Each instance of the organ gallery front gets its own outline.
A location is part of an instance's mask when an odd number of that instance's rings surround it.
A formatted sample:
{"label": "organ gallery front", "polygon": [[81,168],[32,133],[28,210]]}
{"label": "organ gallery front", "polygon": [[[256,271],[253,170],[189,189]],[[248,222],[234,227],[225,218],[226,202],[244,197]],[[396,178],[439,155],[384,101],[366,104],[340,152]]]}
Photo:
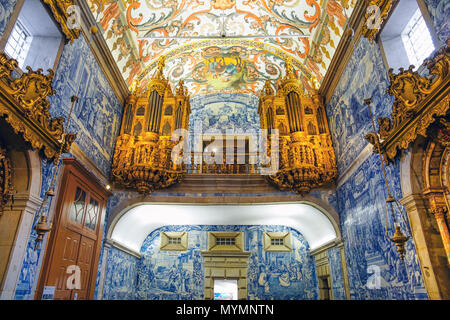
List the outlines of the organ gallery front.
{"label": "organ gallery front", "polygon": [[181,163],[175,164],[171,156],[173,148],[179,142],[170,140],[174,130],[188,128],[190,110],[189,95],[181,80],[175,92],[163,74],[165,62],[164,56],[159,61],[156,73],[145,88],[139,88],[135,86],[126,103],[120,135],[117,139],[112,168],[112,177],[115,182],[127,188],[136,189],[141,193],[149,193],[156,189],[166,188],[181,181],[184,171]]}
{"label": "organ gallery front", "polygon": [[[276,91],[270,81],[266,82],[260,96],[258,111],[260,118],[261,128],[266,129],[269,135],[275,134],[274,128],[278,130],[279,138],[279,169],[276,174],[267,176],[267,180],[282,190],[292,190],[298,193],[307,193],[313,188],[319,187],[334,180],[337,175],[336,159],[329,130],[324,107],[318,92],[306,96],[300,81],[295,74],[289,58],[286,62],[286,71]],[[270,138],[267,147],[270,151]]]}

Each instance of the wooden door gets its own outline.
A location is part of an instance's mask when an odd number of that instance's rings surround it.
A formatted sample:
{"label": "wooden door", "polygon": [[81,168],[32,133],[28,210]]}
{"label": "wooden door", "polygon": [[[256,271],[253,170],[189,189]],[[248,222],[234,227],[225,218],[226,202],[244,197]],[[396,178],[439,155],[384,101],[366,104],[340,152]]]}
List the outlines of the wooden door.
{"label": "wooden door", "polygon": [[54,299],[76,300],[92,299],[94,291],[100,248],[104,210],[108,193],[91,175],[72,159],[65,159],[62,184],[58,193],[58,203],[56,207],[55,222],[55,228],[50,235],[38,288],[36,299],[40,299],[45,286],[55,286]]}
{"label": "wooden door", "polygon": [[76,265],[80,243],[81,236],[77,233],[66,229],[59,233],[56,243],[60,244],[55,249],[54,255],[55,255],[54,263],[51,266],[48,282],[48,286],[55,286],[55,299],[62,299],[66,300],[71,299],[71,290],[67,290],[67,282],[69,275],[66,271],[70,265]]}

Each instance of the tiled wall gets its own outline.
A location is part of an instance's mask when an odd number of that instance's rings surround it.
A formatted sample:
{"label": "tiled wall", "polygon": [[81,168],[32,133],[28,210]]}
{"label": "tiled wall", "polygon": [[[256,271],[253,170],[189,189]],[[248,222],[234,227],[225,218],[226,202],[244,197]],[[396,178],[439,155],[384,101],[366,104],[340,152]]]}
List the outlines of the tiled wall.
{"label": "tiled wall", "polygon": [[[337,191],[342,233],[344,235],[351,299],[426,299],[427,297],[417,256],[412,238],[406,243],[406,254],[404,262],[400,260],[395,246],[385,235],[385,227],[384,204],[387,194],[383,176],[381,170],[379,155],[371,155],[357,170]],[[399,161],[386,167],[392,195],[397,199],[401,198],[399,167]],[[380,276],[380,288],[374,288],[371,284],[372,276]],[[393,233],[393,219],[388,215],[388,233],[391,237]],[[407,227],[402,222],[402,230],[406,233]]]}
{"label": "tiled wall", "polygon": [[[77,133],[76,142],[80,148],[97,166],[105,175],[109,175],[114,144],[119,131],[122,113],[122,107],[114,94],[83,37],[81,37],[72,44],[65,44],[53,82],[53,87],[56,91],[55,95],[49,98],[51,104],[50,112],[53,117],[60,116],[67,118],[71,105],[71,96],[76,95],[80,98],[74,109],[68,131]],[[34,241],[37,233],[32,228],[27,250],[23,263],[14,299],[31,299],[33,292],[40,271],[38,265],[41,258],[41,250],[34,250]],[[50,185],[54,166],[43,160],[42,171],[42,177],[41,198],[44,196]],[[66,154],[62,157],[72,157],[72,154]]]}
{"label": "tiled wall", "polygon": [[368,143],[364,138],[366,132],[373,131],[367,106],[363,103],[365,98],[372,98],[372,111],[376,117],[389,115],[393,100],[394,99],[385,93],[388,86],[388,76],[382,58],[381,51],[376,43],[372,44],[365,38],[361,38],[339,82],[327,107],[327,114],[331,131],[338,164],[339,173],[342,174],[361,152]]}
{"label": "tiled wall", "polygon": [[331,283],[333,295],[333,300],[345,300],[346,298],[344,285],[343,270],[342,266],[340,249],[336,247],[328,250],[328,256],[330,269]]}
{"label": "tiled wall", "polygon": [[[411,239],[407,245],[407,254],[404,265],[398,257],[395,246],[384,235],[384,202],[387,194],[380,166],[380,159],[376,155],[362,161],[360,167],[342,177],[336,192],[342,233],[345,245],[351,299],[422,299],[427,298],[414,246]],[[376,43],[370,44],[367,39],[361,38],[329,103],[327,112],[338,161],[339,172],[342,174],[357,158],[368,144],[364,137],[366,133],[372,131],[369,113],[363,101],[366,98],[372,97],[372,109],[376,118],[380,116],[389,116],[392,109],[393,98],[387,95],[385,91],[388,85],[387,71],[383,63],[380,49]],[[388,166],[390,186],[397,199],[401,199],[399,164]],[[375,268],[380,271],[380,288],[372,288],[368,282]],[[391,236],[393,231],[391,218],[387,217]]]}
{"label": "tiled wall", "polygon": [[235,130],[241,130],[245,132],[252,130],[258,130],[260,126],[259,116],[257,112],[259,97],[253,94],[210,94],[208,95],[200,95],[194,96],[191,100],[190,131],[194,129],[194,124],[197,120],[201,122],[204,130],[209,129],[219,130],[223,133],[226,133],[226,129]]}
{"label": "tiled wall", "polygon": [[0,36],[2,35],[9,21],[14,9],[16,4],[17,4],[17,0],[0,0]]}
{"label": "tiled wall", "polygon": [[444,44],[449,37],[450,39],[450,2],[447,0],[425,0],[427,7],[433,21],[434,26],[439,39]]}
{"label": "tiled wall", "polygon": [[[207,249],[207,233],[210,231],[245,232],[245,250],[251,252],[248,271],[248,299],[318,299],[318,289],[314,261],[309,252],[309,247],[302,235],[295,230],[281,226],[166,226],[151,233],[144,242],[141,250],[142,258],[138,261],[134,258],[113,248],[109,249],[108,262],[104,288],[104,299],[120,299],[133,297],[137,299],[202,299],[204,287],[203,260],[200,252]],[[293,252],[265,252],[263,248],[263,232],[286,232],[292,232],[293,246]],[[185,251],[160,251],[160,232],[185,231],[189,232],[189,249]],[[136,271],[132,270],[136,265]]]}

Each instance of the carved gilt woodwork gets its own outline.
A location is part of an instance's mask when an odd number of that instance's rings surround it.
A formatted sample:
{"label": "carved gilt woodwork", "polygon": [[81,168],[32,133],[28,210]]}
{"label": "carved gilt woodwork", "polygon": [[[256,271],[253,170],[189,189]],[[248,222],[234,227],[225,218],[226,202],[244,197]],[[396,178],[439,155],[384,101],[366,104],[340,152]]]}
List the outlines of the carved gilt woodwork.
{"label": "carved gilt woodwork", "polygon": [[[450,58],[449,39],[447,45],[439,49],[433,57],[424,61],[424,65],[429,69],[429,75],[424,76],[414,71],[412,65],[408,70],[400,69],[399,74],[394,74],[390,68],[389,73],[390,85],[386,91],[395,97],[392,112],[391,118],[381,117],[377,119],[379,126],[378,133],[381,140],[380,145],[381,151],[385,156],[387,160],[391,160],[396,157],[398,150],[407,149],[411,143],[420,135],[427,138],[427,131],[431,124],[435,122],[437,117],[445,117],[448,112],[450,103],[450,74],[449,70]],[[366,135],[366,139],[372,144],[375,144],[376,134],[372,132]],[[444,135],[443,138],[448,137]]]}
{"label": "carved gilt woodwork", "polygon": [[75,4],[74,0],[44,0],[44,4],[45,2],[51,10],[55,19],[59,24],[63,33],[65,34],[66,38],[72,42],[80,37],[81,31],[80,27],[76,24],[80,22],[75,20],[79,19],[78,14],[74,6]]}
{"label": "carved gilt woodwork", "polygon": [[4,207],[8,203],[12,196],[13,189],[12,180],[12,173],[10,161],[6,150],[0,146],[0,215],[2,215]]}
{"label": "carved gilt woodwork", "polygon": [[[261,93],[258,111],[261,123],[261,129],[268,129],[268,134],[272,134],[272,129],[278,129],[279,135],[279,170],[276,174],[267,176],[267,180],[282,190],[292,190],[299,193],[307,193],[313,188],[319,187],[334,180],[337,175],[337,165],[325,112],[321,97],[316,93],[310,96],[305,96],[301,83],[294,74],[292,65],[288,59],[286,65],[286,75],[282,80],[276,92],[268,80]],[[270,149],[270,142],[267,147]]]}
{"label": "carved gilt woodwork", "polygon": [[172,149],[180,142],[171,140],[172,132],[177,129],[188,129],[190,110],[189,95],[181,80],[174,95],[171,86],[163,75],[164,57],[159,60],[157,71],[145,89],[140,89],[134,84],[132,94],[128,97],[123,118],[120,136],[117,138],[112,168],[112,176],[115,181],[127,188],[136,189],[141,193],[147,194],[157,189],[165,188],[181,181],[185,170],[182,164],[175,164],[172,160]]}
{"label": "carved gilt woodwork", "polygon": [[76,139],[76,134],[70,133],[65,134],[63,139],[63,124],[65,119],[62,117],[51,118],[49,111],[50,104],[46,97],[52,96],[55,92],[52,86],[52,82],[54,74],[51,69],[47,75],[42,74],[42,69],[34,71],[29,67],[27,67],[28,72],[22,74],[21,78],[15,78],[12,73],[17,67],[17,61],[13,59],[9,59],[4,53],[0,53],[0,115],[12,128],[16,134],[21,134],[26,142],[30,143],[32,148],[41,150],[46,157],[50,159],[54,158],[58,153],[63,142],[63,152],[68,152],[72,143]]}
{"label": "carved gilt woodwork", "polygon": [[389,14],[392,6],[392,0],[364,0],[366,3],[366,10],[362,27],[362,33],[371,43],[375,39],[381,28],[383,22]]}

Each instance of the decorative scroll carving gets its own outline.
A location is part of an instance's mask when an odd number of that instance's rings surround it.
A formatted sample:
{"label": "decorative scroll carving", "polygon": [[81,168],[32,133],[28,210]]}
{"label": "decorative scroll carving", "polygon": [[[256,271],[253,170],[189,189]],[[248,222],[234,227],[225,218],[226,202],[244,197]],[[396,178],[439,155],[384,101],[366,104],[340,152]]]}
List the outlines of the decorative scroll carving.
{"label": "decorative scroll carving", "polygon": [[137,189],[140,193],[147,194],[159,189],[166,188],[182,180],[185,170],[181,162],[176,164],[172,158],[172,150],[180,141],[171,141],[171,135],[175,129],[188,129],[190,109],[189,95],[181,80],[174,96],[170,85],[163,75],[164,57],[159,61],[156,73],[145,89],[134,86],[134,90],[127,100],[120,135],[117,139],[112,167],[112,176],[114,180],[126,188]]}
{"label": "decorative scroll carving", "polygon": [[382,24],[388,15],[392,6],[391,0],[365,0],[366,4],[366,11],[364,17],[364,22],[362,28],[362,33],[371,43],[375,39],[377,35],[380,30]]}
{"label": "decorative scroll carving", "polygon": [[78,17],[77,18],[78,13],[75,8],[73,0],[44,0],[51,10],[55,19],[60,25],[62,32],[65,34],[66,38],[72,42],[80,37],[81,31],[80,26],[76,25]]}
{"label": "decorative scroll carving", "polygon": [[[267,129],[270,135],[274,129],[278,129],[279,135],[279,170],[276,174],[267,176],[267,180],[282,190],[292,190],[299,193],[307,193],[313,188],[319,187],[334,180],[337,175],[337,169],[335,155],[322,101],[318,93],[309,96],[305,96],[301,83],[296,77],[291,64],[287,59],[286,64],[286,75],[282,80],[276,94],[269,80],[265,85],[261,93],[258,111],[260,117],[262,129]],[[267,147],[270,151],[270,143]]]}
{"label": "decorative scroll carving", "polygon": [[0,114],[11,126],[16,134],[22,134],[25,141],[29,142],[32,148],[42,150],[44,154],[47,158],[54,158],[59,151],[61,143],[64,143],[63,152],[68,152],[72,143],[76,139],[76,134],[70,133],[66,134],[62,142],[64,117],[59,117],[51,118],[49,111],[50,102],[46,98],[52,96],[55,92],[52,87],[52,82],[54,74],[51,69],[47,75],[42,75],[42,69],[34,71],[27,67],[28,72],[23,74],[20,78],[14,78],[12,75],[13,70],[17,67],[17,61],[13,59],[9,59],[5,54],[0,53]]}
{"label": "decorative scroll carving", "polygon": [[[379,129],[378,133],[382,141],[380,147],[388,160],[393,159],[397,155],[398,149],[407,149],[411,143],[420,135],[427,138],[427,130],[437,117],[446,116],[449,110],[450,100],[449,90],[450,74],[449,70],[450,58],[449,39],[446,46],[439,49],[433,57],[424,61],[424,65],[429,69],[429,76],[422,76],[413,70],[412,65],[408,70],[400,69],[399,74],[394,74],[390,68],[389,73],[390,85],[386,92],[395,97],[391,118],[383,117],[378,118]],[[373,133],[369,133],[366,138],[369,142],[373,144]],[[446,135],[441,135],[444,139]]]}
{"label": "decorative scroll carving", "polygon": [[6,149],[3,149],[0,145],[0,215],[2,215],[4,206],[8,203],[12,196],[13,187],[12,185],[11,168],[10,161],[8,157]]}

